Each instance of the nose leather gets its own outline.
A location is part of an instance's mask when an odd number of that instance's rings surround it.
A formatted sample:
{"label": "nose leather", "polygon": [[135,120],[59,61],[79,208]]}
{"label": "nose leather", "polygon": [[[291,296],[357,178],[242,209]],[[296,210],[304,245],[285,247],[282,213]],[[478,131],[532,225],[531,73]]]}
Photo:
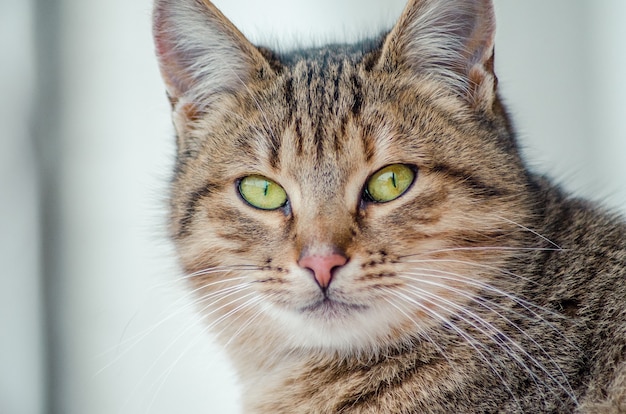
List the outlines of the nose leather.
{"label": "nose leather", "polygon": [[347,259],[344,255],[336,253],[328,253],[330,254],[315,255],[317,254],[310,255],[306,255],[298,261],[299,266],[303,268],[307,268],[313,271],[315,279],[320,287],[324,289],[330,285],[332,277],[333,269],[346,265]]}

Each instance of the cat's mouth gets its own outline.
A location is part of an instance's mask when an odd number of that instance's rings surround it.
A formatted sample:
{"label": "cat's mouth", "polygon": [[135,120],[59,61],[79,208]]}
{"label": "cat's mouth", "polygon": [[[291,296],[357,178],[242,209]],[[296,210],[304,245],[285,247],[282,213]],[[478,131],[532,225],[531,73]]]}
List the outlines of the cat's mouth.
{"label": "cat's mouth", "polygon": [[345,316],[348,314],[356,312],[362,312],[368,309],[368,306],[357,304],[352,304],[325,297],[325,298],[315,303],[299,309],[301,313],[318,315],[328,317],[334,317]]}

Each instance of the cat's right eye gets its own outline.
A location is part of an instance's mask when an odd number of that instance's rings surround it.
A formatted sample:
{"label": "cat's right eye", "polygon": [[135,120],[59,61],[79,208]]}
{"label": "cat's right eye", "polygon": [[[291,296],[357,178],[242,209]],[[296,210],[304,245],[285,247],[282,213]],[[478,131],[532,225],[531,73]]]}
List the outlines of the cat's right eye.
{"label": "cat's right eye", "polygon": [[250,175],[241,179],[238,186],[238,191],[244,200],[253,207],[264,210],[275,210],[284,206],[288,200],[285,190],[277,183],[265,177],[258,175]]}

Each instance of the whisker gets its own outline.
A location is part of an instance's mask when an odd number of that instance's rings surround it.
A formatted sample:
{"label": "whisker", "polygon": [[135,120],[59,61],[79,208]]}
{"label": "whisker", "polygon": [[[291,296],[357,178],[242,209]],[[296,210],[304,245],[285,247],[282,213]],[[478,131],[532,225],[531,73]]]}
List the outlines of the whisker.
{"label": "whisker", "polygon": [[[544,371],[577,405],[577,399],[565,374],[558,363],[556,363],[552,357],[534,338],[506,316],[486,304],[511,312],[515,315],[527,318],[529,317],[520,313],[512,309],[508,309],[501,304],[491,300],[484,298],[480,300],[464,291],[451,286],[431,281],[423,278],[424,277],[455,281],[472,285],[478,286],[486,290],[498,293],[512,300],[521,306],[529,312],[544,325],[549,327],[572,347],[578,349],[580,348],[575,344],[559,329],[541,315],[534,311],[531,307],[541,310],[547,311],[562,319],[562,316],[552,311],[526,301],[508,293],[495,288],[487,284],[481,283],[454,273],[428,269],[415,269],[436,273],[441,273],[451,275],[456,277],[436,275],[429,273],[423,273],[409,272],[399,277],[439,287],[453,292],[471,300],[486,309],[492,312],[518,331],[534,344],[537,348],[552,364],[557,370],[562,378],[564,378],[564,384],[557,380],[548,372]],[[539,367],[543,370],[543,365],[538,363],[523,347],[515,342],[511,342],[519,349]],[[467,314],[472,314],[468,309],[456,307]]]}
{"label": "whisker", "polygon": [[559,247],[522,247],[500,246],[476,246],[472,247],[454,247],[431,250],[427,250],[419,253],[399,256],[399,258],[418,257],[435,254],[459,251],[533,251],[564,251],[567,250]]}
{"label": "whisker", "polygon": [[[191,301],[187,300],[195,295],[199,291],[206,287],[218,284],[237,280],[246,279],[246,277],[238,277],[225,279],[208,284],[202,286],[189,291],[168,306],[162,313],[167,315],[159,320],[159,321],[128,338],[124,339],[114,346],[100,353],[97,357],[103,357],[110,353],[117,352],[116,356],[104,366],[94,373],[94,376],[98,376],[120,360],[138,344],[161,326],[179,315],[186,310],[198,303],[198,299]],[[185,306],[180,307],[179,304],[185,302]],[[214,293],[220,294],[221,290]],[[174,311],[170,312],[174,307]],[[124,349],[120,350],[123,346]]]}
{"label": "whisker", "polygon": [[[445,352],[429,334],[426,330],[421,327],[420,324],[396,304],[387,297],[382,297],[387,303],[395,308],[405,316],[409,320],[415,325],[418,330],[418,335],[425,338],[428,342],[432,344],[435,348],[443,357],[448,362],[451,367],[456,365],[450,360]],[[395,293],[388,289],[382,289],[388,293]]]}
{"label": "whisker", "polygon": [[[447,280],[481,288],[481,289],[491,293],[495,293],[505,297],[513,301],[514,303],[519,304],[520,298],[502,291],[487,284],[476,282],[470,279],[464,279],[461,275],[454,277],[431,274],[439,271],[433,269],[432,273],[405,272],[399,277],[418,282],[444,287],[470,299],[477,300],[475,297],[462,290],[454,288],[451,286],[437,283],[423,279],[424,277],[429,278],[435,278],[441,280]],[[506,308],[505,306],[492,300],[481,297],[482,300],[491,304],[501,309],[510,311],[516,316],[528,319],[532,318],[513,309]],[[532,313],[535,318],[539,318],[543,322],[550,323],[540,315],[524,306],[524,308]],[[430,271],[430,269],[421,269],[417,268],[413,270]],[[455,276],[455,273],[446,272],[441,272]],[[556,331],[560,333],[557,327],[553,327]]]}
{"label": "whisker", "polygon": [[[421,302],[427,302],[445,311],[451,312],[439,304],[423,296],[417,292],[413,292],[405,290],[404,291],[413,295],[419,300],[414,299],[394,290],[384,289],[386,291],[420,309],[443,323],[443,325],[451,328],[458,335],[470,346],[475,350],[477,354],[490,368],[492,372],[496,375],[520,408],[521,410],[521,405],[510,387],[489,359],[484,355],[483,351],[493,355],[493,353],[481,342],[459,327],[452,321],[430,308],[426,306]],[[503,369],[502,363],[496,360]],[[484,349],[482,352],[478,346]]]}
{"label": "whisker", "polygon": [[[474,337],[454,323],[453,321],[438,314],[440,319],[445,325],[450,327],[459,335],[478,353],[480,357],[490,368],[493,373],[497,376],[501,383],[506,387],[507,391],[513,398],[520,409],[521,405],[507,382],[502,376],[500,372],[476,345],[480,346],[487,354],[492,356],[497,364],[503,369],[507,369],[504,365],[488,347],[480,340]],[[455,316],[475,329],[484,335],[490,336],[475,323],[443,306],[439,303],[427,298],[429,297],[440,300],[436,295],[430,295],[425,291],[417,292],[405,291],[414,295],[418,298],[435,306]],[[495,344],[506,351],[508,355],[512,356],[519,364],[528,370],[526,366],[512,350],[505,348],[500,344],[494,341]],[[534,382],[538,386],[535,378],[536,376],[531,370],[530,372]]]}
{"label": "whisker", "polygon": [[[462,290],[445,284],[427,280],[420,278],[419,279],[411,276],[421,276],[432,277],[431,275],[423,273],[407,273],[406,276],[399,277],[421,282],[419,283],[427,284],[445,289],[451,291],[468,299],[476,303],[495,314],[521,333],[541,350],[545,356],[552,360],[551,356],[541,346],[533,337],[529,335],[515,323],[498,311],[486,305],[486,303],[505,311],[509,311],[516,316],[532,319],[526,316],[497,302],[486,298],[473,296]],[[559,329],[540,315],[527,308],[532,313],[534,317],[539,319],[542,324],[551,326],[556,332],[572,346],[577,348],[575,344],[568,339]],[[440,279],[456,281],[465,282],[456,278],[441,277],[436,277]],[[554,363],[557,368],[565,378],[565,375],[558,364]],[[511,298],[515,298],[513,295]]]}
{"label": "whisker", "polygon": [[[487,337],[492,337],[493,335],[479,326],[480,325],[488,330],[492,330],[497,334],[506,339],[517,347],[521,349],[521,346],[513,341],[511,338],[495,326],[480,316],[469,310],[451,301],[432,293],[414,286],[407,287],[401,290],[417,293],[422,297],[428,297],[434,300],[443,302],[444,304],[459,312],[453,312],[454,315],[469,324]],[[524,363],[517,358],[519,358],[511,349],[507,347],[507,351],[519,362],[522,364]],[[478,325],[461,315],[467,315],[479,324]],[[440,304],[431,300],[430,303],[432,303],[440,306]],[[502,345],[496,342],[500,346]]]}
{"label": "whisker", "polygon": [[[140,385],[144,383],[149,374],[153,371],[157,364],[174,345],[178,341],[182,338],[185,333],[194,326],[192,324],[188,324],[186,328],[179,332],[159,354],[148,368],[143,376],[139,379],[137,384],[131,392],[123,406],[126,406],[129,402],[131,397],[137,390]],[[252,283],[246,283],[224,289],[223,289],[221,293],[227,292],[219,299],[224,299],[240,292],[248,288]],[[250,293],[241,298],[237,298],[212,310],[208,313],[204,313],[211,305],[209,304],[200,310],[200,314],[205,317],[209,316],[245,297],[253,295],[255,293]],[[215,294],[214,294],[201,297],[194,301],[188,306],[194,306],[206,300],[211,297],[215,297]],[[205,328],[203,332],[207,330],[211,328]]]}
{"label": "whisker", "polygon": [[[495,286],[455,273],[436,269],[424,268],[413,268],[412,271],[419,271],[427,273],[419,273],[415,276],[423,276],[458,282],[477,287],[489,292],[497,294],[506,298],[514,302],[528,311],[535,317],[540,319],[562,336],[565,340],[570,341],[567,337],[563,335],[560,330],[533,309],[534,308],[558,319],[562,319],[563,316],[555,311],[530,302],[518,296],[497,288]],[[570,342],[571,346],[578,348],[574,343]],[[410,272],[404,272],[407,274],[413,274]]]}
{"label": "whisker", "polygon": [[493,217],[495,217],[506,222],[514,225],[537,236],[538,237],[547,242],[555,247],[559,250],[563,249],[557,244],[551,240],[537,232],[521,224],[514,221],[497,215],[493,215]]}
{"label": "whisker", "polygon": [[[426,273],[405,272],[406,275],[410,275],[448,280],[480,288],[486,291],[500,295],[512,301],[526,310],[531,313],[532,317],[539,319],[539,320],[558,334],[574,348],[579,349],[579,347],[574,343],[558,328],[536,311],[541,311],[548,315],[561,320],[564,316],[555,311],[528,301],[518,296],[497,288],[491,285],[456,273],[444,271],[436,269],[422,268],[414,268],[413,271],[420,271]],[[515,314],[521,317],[528,318],[528,316],[520,313],[512,309],[508,309]],[[502,309],[506,309],[502,305],[490,300],[492,304],[496,305]],[[414,279],[422,282],[424,279]]]}
{"label": "whisker", "polygon": [[[253,315],[249,317],[246,323],[242,324],[238,329],[225,344],[225,347],[227,347],[234,341],[236,337],[246,330],[259,316],[263,314],[263,309],[258,309]],[[254,303],[261,302],[263,298],[258,298],[259,300]],[[219,332],[223,332],[224,328],[223,330]]]}
{"label": "whisker", "polygon": [[468,265],[489,270],[495,271],[501,274],[511,276],[518,279],[522,280],[535,285],[540,285],[539,283],[533,280],[528,278],[506,270],[498,268],[498,267],[476,262],[467,261],[456,259],[430,259],[408,260],[403,263],[417,264],[422,263],[448,263]]}
{"label": "whisker", "polygon": [[[454,314],[477,329],[487,337],[492,338],[492,342],[499,346],[506,351],[508,355],[512,356],[517,363],[528,371],[535,383],[539,379],[536,375],[525,363],[519,356],[519,352],[526,357],[574,400],[573,391],[565,375],[558,364],[554,360],[535,340],[518,326],[500,313],[489,307],[483,303],[457,289],[441,284],[435,282],[419,281],[447,289],[473,300],[484,308],[494,313],[523,334],[526,338],[531,340],[548,359],[559,372],[559,373],[565,380],[566,386],[560,381],[541,363],[517,342],[494,325],[467,308],[437,295],[415,286],[409,286],[410,289],[444,303],[452,308],[458,310]],[[504,338],[506,342],[518,350],[517,352],[513,351],[509,346],[504,347],[502,343],[495,341],[489,331],[494,331],[500,338]],[[479,324],[478,326],[461,315],[466,315]],[[484,326],[488,331],[482,329],[479,325]]]}
{"label": "whisker", "polygon": [[[149,412],[155,401],[157,396],[178,363],[203,336],[198,335],[195,340],[188,343],[178,356],[162,374],[154,380],[150,388],[152,389],[156,386],[155,390],[153,393],[153,397],[146,411]],[[200,334],[205,334],[213,329],[213,327],[217,325],[242,309],[252,304],[260,302],[262,298],[254,297],[240,304],[231,310],[203,328]],[[256,294],[252,292],[242,297],[242,299]],[[235,321],[242,315],[240,315],[233,321]]]}
{"label": "whisker", "polygon": [[183,276],[176,280],[184,280],[214,273],[221,272],[231,272],[235,270],[259,270],[262,268],[257,265],[231,265],[227,266],[222,266],[212,267],[200,270]]}

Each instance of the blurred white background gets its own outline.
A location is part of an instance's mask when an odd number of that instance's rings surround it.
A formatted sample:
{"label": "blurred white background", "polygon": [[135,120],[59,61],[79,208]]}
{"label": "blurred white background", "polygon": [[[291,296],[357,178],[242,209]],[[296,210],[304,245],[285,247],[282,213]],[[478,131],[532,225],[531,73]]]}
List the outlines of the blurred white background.
{"label": "blurred white background", "polygon": [[[151,41],[151,1],[0,0],[0,195],[0,257],[3,270],[0,281],[0,414],[107,414],[236,413],[238,405],[236,384],[227,363],[188,305],[164,232],[165,196],[173,155],[173,131]],[[519,138],[534,169],[549,173],[571,190],[626,212],[626,1],[526,0],[522,2],[496,0],[498,27],[496,65],[503,94],[519,130]],[[388,27],[399,14],[405,0],[265,0],[219,0],[214,1],[251,39],[285,46],[354,38]]]}

